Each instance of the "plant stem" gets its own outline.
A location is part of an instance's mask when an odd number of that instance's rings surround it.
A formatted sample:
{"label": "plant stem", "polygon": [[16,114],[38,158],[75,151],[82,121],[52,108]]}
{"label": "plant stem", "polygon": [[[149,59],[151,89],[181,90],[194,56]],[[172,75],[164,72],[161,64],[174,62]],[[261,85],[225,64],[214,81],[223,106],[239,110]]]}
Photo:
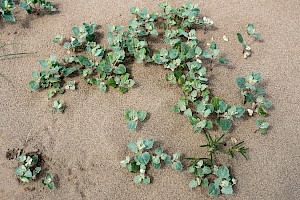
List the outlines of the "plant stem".
{"label": "plant stem", "polygon": [[14,54],[6,54],[0,55],[0,58],[5,57],[11,56],[24,55],[35,54],[33,53],[16,53]]}

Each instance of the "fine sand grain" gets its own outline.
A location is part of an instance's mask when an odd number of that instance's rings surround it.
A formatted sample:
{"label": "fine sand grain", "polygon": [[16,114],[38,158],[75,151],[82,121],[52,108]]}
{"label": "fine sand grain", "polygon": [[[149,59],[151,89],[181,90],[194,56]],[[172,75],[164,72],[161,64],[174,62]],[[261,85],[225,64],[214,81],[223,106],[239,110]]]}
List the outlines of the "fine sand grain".
{"label": "fine sand grain", "polygon": [[[95,88],[87,85],[79,78],[74,79],[79,82],[78,90],[60,96],[68,105],[65,114],[51,114],[48,109],[51,102],[47,100],[46,92],[30,92],[26,85],[31,79],[31,71],[39,68],[37,60],[48,58],[51,54],[64,55],[64,50],[50,41],[56,33],[69,35],[71,27],[80,25],[84,22],[96,21],[101,27],[98,31],[106,35],[108,24],[125,25],[131,16],[129,10],[131,6],[146,7],[151,11],[158,11],[157,0],[56,0],[59,10],[59,14],[40,16],[29,16],[19,9],[15,10],[17,23],[0,22],[0,43],[17,43],[0,50],[0,53],[31,52],[36,54],[2,59],[0,62],[0,200],[54,199],[59,200],[92,199],[209,199],[207,191],[202,189],[192,190],[188,189],[188,182],[193,176],[186,171],[179,173],[166,168],[157,171],[149,170],[153,183],[147,186],[134,184],[131,180],[134,176],[120,167],[119,162],[127,153],[126,145],[128,141],[144,138],[152,138],[171,152],[180,151],[186,156],[205,156],[205,150],[198,147],[205,142],[203,135],[196,135],[184,116],[172,113],[170,108],[181,96],[180,88],[167,83],[164,78],[165,72],[161,66],[137,64],[131,65],[132,75],[139,86],[122,95],[113,89],[103,95]],[[239,199],[288,200],[299,199],[300,161],[299,112],[300,54],[300,4],[298,0],[228,0],[193,1],[199,4],[203,13],[213,19],[217,28],[203,36],[203,31],[197,31],[198,37],[207,41],[213,36],[219,47],[231,61],[230,66],[217,66],[210,75],[211,85],[213,93],[231,103],[241,103],[241,97],[235,82],[236,76],[246,76],[249,72],[262,71],[264,84],[274,105],[267,119],[272,126],[267,135],[263,136],[253,133],[255,129],[255,120],[239,120],[235,129],[228,136],[243,140],[249,149],[250,160],[246,161],[241,158],[234,160],[224,157],[223,163],[229,165],[238,180],[234,196],[219,196],[218,199]],[[40,182],[25,185],[18,182],[12,170],[17,162],[6,159],[7,149],[21,148],[27,152],[41,150],[47,159],[47,168],[57,176],[55,180],[57,188],[51,192],[43,188]],[[257,31],[264,34],[264,41],[252,43],[253,56],[246,60],[242,58],[241,47],[236,38],[236,32],[245,32],[245,28],[249,22],[255,23]],[[137,132],[128,132],[122,113],[126,108],[143,109],[150,112],[150,117]],[[186,1],[172,0],[172,4],[179,5]],[[223,41],[222,37],[225,32],[230,42]],[[104,36],[101,43],[108,44]]]}

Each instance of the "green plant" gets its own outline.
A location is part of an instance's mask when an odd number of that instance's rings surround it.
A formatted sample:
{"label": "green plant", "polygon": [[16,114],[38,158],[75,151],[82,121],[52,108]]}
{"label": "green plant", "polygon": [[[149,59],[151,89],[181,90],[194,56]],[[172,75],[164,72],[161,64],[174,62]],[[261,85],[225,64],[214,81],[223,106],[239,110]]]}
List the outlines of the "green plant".
{"label": "green plant", "polygon": [[154,141],[153,139],[143,139],[136,142],[129,142],[127,145],[131,152],[135,153],[135,157],[126,156],[125,160],[121,161],[121,166],[125,168],[129,171],[133,173],[141,173],[133,178],[134,183],[141,183],[148,184],[151,182],[150,177],[146,175],[147,168],[149,167],[150,163],[152,163],[152,166],[156,169],[160,169],[163,160],[166,164],[171,166],[175,170],[182,171],[183,167],[180,160],[180,153],[173,154],[173,158],[169,155],[163,152],[163,148],[159,147],[155,149],[154,153],[151,153],[150,150],[153,149]]}
{"label": "green plant", "polygon": [[63,103],[60,99],[53,101],[53,104],[50,110],[53,112],[60,113],[64,112],[65,107]]}
{"label": "green plant", "polygon": [[36,177],[40,172],[42,167],[38,166],[39,160],[39,156],[37,155],[33,155],[29,156],[25,155],[19,155],[17,159],[20,164],[17,168],[14,169],[14,172],[18,175],[20,180],[27,183],[31,181],[32,180],[36,179]]}
{"label": "green plant", "polygon": [[2,18],[9,21],[14,22],[15,22],[15,19],[13,15],[12,11],[15,7],[15,5],[13,1],[14,0],[1,0],[0,3],[0,21],[1,19]]}
{"label": "green plant", "polygon": [[264,121],[262,118],[258,118],[260,119],[257,119],[256,123],[256,127],[258,132],[263,135],[266,134],[267,130],[269,127],[269,123]]}
{"label": "green plant", "polygon": [[254,112],[259,114],[265,117],[268,113],[266,109],[271,107],[272,103],[268,100],[267,99],[266,101],[264,96],[266,92],[265,89],[255,86],[262,81],[262,76],[260,72],[256,72],[258,73],[250,73],[247,78],[242,77],[238,77],[236,78],[236,82],[241,91],[242,94],[244,98],[244,104],[248,103],[252,106],[251,107],[247,109],[249,115],[252,116]]}
{"label": "green plant", "polygon": [[[251,48],[244,39],[241,33],[237,33],[237,37],[239,42],[242,44],[243,48],[243,55],[245,59],[248,57],[250,57],[252,55],[252,51]],[[247,27],[247,31],[246,31],[248,35],[255,37],[253,38],[258,38],[262,37],[262,34],[256,32],[256,31],[253,24],[251,22]]]}
{"label": "green plant", "polygon": [[[178,7],[174,7],[165,1],[158,5],[163,11],[159,13],[149,13],[147,9],[139,9],[134,7],[130,10],[133,15],[133,19],[129,20],[127,27],[113,25],[109,25],[107,36],[109,47],[101,46],[97,41],[95,31],[96,23],[84,23],[82,27],[72,27],[73,35],[69,39],[61,35],[56,35],[53,41],[67,48],[67,55],[63,57],[61,62],[53,61],[44,72],[38,72],[37,79],[29,85],[33,90],[38,88],[54,90],[56,92],[50,92],[51,97],[62,92],[64,80],[69,74],[82,76],[87,83],[98,87],[100,91],[105,92],[109,87],[118,88],[119,91],[124,93],[136,83],[131,79],[127,66],[134,62],[158,64],[166,69],[166,80],[181,87],[182,95],[177,104],[172,107],[173,111],[185,115],[196,133],[203,133],[208,143],[202,146],[208,149],[208,158],[189,158],[196,162],[194,171],[201,168],[203,170],[205,166],[210,167],[212,172],[196,178],[190,185],[203,185],[208,186],[210,195],[217,195],[221,193],[232,194],[232,186],[236,182],[231,177],[226,166],[214,171],[212,168],[218,160],[218,152],[234,157],[238,153],[247,159],[246,153],[247,149],[243,146],[243,142],[235,142],[230,146],[226,148],[228,141],[227,133],[238,119],[243,117],[246,112],[256,112],[263,116],[267,115],[265,107],[271,106],[270,102],[264,99],[264,90],[253,85],[260,79],[258,74],[253,73],[248,79],[238,78],[237,82],[242,91],[245,100],[243,105],[230,105],[220,98],[214,96],[209,87],[209,76],[212,71],[214,62],[226,63],[230,60],[225,58],[217,47],[216,42],[212,39],[208,48],[200,46],[205,41],[200,41],[197,36],[197,29],[202,28],[206,32],[214,22],[205,16],[200,16],[201,12],[197,5],[190,2]],[[148,150],[152,149],[154,141],[148,139],[129,143],[127,147],[137,154],[132,158],[128,156],[120,165],[135,173],[141,172],[133,179],[137,183],[150,183],[150,177],[145,174],[150,163],[156,168],[160,168],[163,161],[175,169],[182,170],[182,165],[179,159],[180,154],[174,154],[173,158],[167,154],[159,146],[152,155]],[[126,110],[125,115],[129,129],[134,130],[141,119],[141,112]],[[164,44],[160,49],[155,50],[149,43],[148,39],[159,35]],[[243,51],[245,59],[251,55],[251,49],[239,32],[238,39],[243,46]],[[222,131],[213,138],[209,130]],[[215,175],[219,177],[217,180],[209,183],[209,179]],[[48,74],[42,80],[38,79],[44,74]],[[249,33],[256,33],[250,26]],[[198,163],[200,160],[204,160],[204,164]],[[142,119],[146,118],[146,113],[144,113]],[[247,103],[251,104],[249,108]]]}
{"label": "green plant", "polygon": [[[217,196],[221,193],[226,194],[232,194],[233,192],[232,186],[236,184],[236,179],[229,174],[229,172],[228,168],[224,165],[219,167],[215,165],[213,166],[209,164],[206,164],[205,160],[199,159],[201,160],[194,160],[191,165],[190,163],[189,170],[192,174],[193,173],[196,178],[191,180],[189,183],[189,187],[191,188],[195,188],[201,186],[207,188],[208,188],[208,194],[211,196]],[[217,176],[217,178],[214,177]]]}
{"label": "green plant", "polygon": [[246,42],[243,37],[241,33],[237,33],[238,41],[242,44],[243,48],[243,55],[245,59],[248,57],[250,57],[252,55],[252,51],[251,48]]}
{"label": "green plant", "polygon": [[45,10],[47,12],[54,12],[58,10],[54,7],[53,7],[52,3],[45,0],[24,0],[24,1],[20,3],[20,7],[25,10],[26,10],[28,14],[37,13],[39,14],[41,10]]}
{"label": "green plant", "polygon": [[209,189],[209,195],[212,196],[218,196],[220,193],[225,194],[233,194],[233,191],[232,186],[236,184],[236,179],[230,175],[229,171],[227,167],[223,165],[224,166],[216,167],[214,169],[214,173],[218,178],[213,181],[215,182],[210,183],[208,187]]}
{"label": "green plant", "polygon": [[51,190],[54,188],[53,175],[49,172],[48,171],[45,177],[42,181],[43,184],[45,185]]}
{"label": "green plant", "polygon": [[254,25],[255,24],[249,23],[247,27],[247,34],[254,37],[254,38],[258,38],[262,37],[262,34],[256,32]]}
{"label": "green plant", "polygon": [[137,126],[138,122],[138,121],[142,122],[146,119],[147,115],[147,112],[142,110],[139,111],[131,110],[126,109],[124,112],[124,116],[127,122],[128,129],[131,130],[135,130]]}

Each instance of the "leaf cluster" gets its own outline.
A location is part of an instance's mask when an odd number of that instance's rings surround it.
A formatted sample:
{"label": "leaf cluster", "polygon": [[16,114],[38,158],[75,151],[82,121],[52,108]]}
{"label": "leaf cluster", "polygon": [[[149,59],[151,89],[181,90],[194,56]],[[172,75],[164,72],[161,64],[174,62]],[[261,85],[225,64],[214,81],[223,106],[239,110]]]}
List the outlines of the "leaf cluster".
{"label": "leaf cluster", "polygon": [[142,110],[137,111],[133,110],[126,109],[124,112],[124,116],[126,121],[127,121],[127,125],[129,130],[135,130],[137,127],[138,121],[143,122],[145,120],[147,116],[147,112]]}
{"label": "leaf cluster", "polygon": [[19,155],[17,159],[20,165],[16,168],[15,167],[14,171],[18,176],[21,181],[24,182],[28,183],[29,182],[32,180],[36,179],[36,176],[40,173],[41,169],[41,168],[39,165],[38,167],[39,159],[38,155],[27,156],[25,155]]}
{"label": "leaf cluster", "polygon": [[211,196],[217,196],[221,194],[232,194],[233,192],[232,186],[236,184],[236,179],[231,176],[228,169],[225,165],[219,167],[215,165],[215,166],[209,165],[211,164],[206,164],[205,160],[199,159],[201,160],[196,160],[189,166],[189,170],[195,177],[195,179],[192,179],[189,183],[189,187],[192,188],[196,188],[200,186],[207,188],[208,188],[208,194]]}
{"label": "leaf cluster", "polygon": [[266,93],[265,89],[256,86],[262,81],[262,76],[260,72],[256,72],[258,73],[252,73],[248,74],[247,78],[242,77],[238,77],[236,78],[236,82],[241,91],[242,94],[244,98],[244,104],[248,103],[252,106],[248,110],[249,115],[252,116],[254,112],[264,116],[268,115],[267,108],[270,108],[272,104],[271,101],[265,99],[265,95]]}
{"label": "leaf cluster", "polygon": [[121,161],[121,166],[125,168],[129,171],[133,173],[141,173],[133,178],[134,183],[141,183],[148,184],[151,182],[150,177],[146,175],[146,171],[150,167],[150,162],[155,169],[160,169],[163,161],[166,165],[170,165],[174,170],[180,171],[184,168],[180,160],[180,153],[176,153],[172,156],[164,152],[164,149],[161,147],[156,148],[154,152],[149,151],[153,149],[154,141],[153,139],[143,139],[136,142],[128,142],[127,146],[131,152],[135,153],[135,156],[131,157],[130,156],[126,156],[125,160]]}
{"label": "leaf cluster", "polygon": [[44,0],[24,0],[24,1],[20,3],[20,7],[25,10],[26,10],[28,14],[36,13],[40,13],[41,10],[44,10],[46,12],[54,12],[58,10],[53,6],[51,2]]}
{"label": "leaf cluster", "polygon": [[13,15],[12,11],[15,7],[15,2],[14,4],[13,0],[1,0],[0,3],[0,21],[1,19],[2,18],[11,22],[15,22],[15,19]]}
{"label": "leaf cluster", "polygon": [[64,112],[65,108],[64,104],[63,103],[59,98],[58,100],[54,100],[50,110],[53,112],[57,113],[61,113]]}
{"label": "leaf cluster", "polygon": [[54,188],[53,175],[49,172],[48,171],[45,177],[42,181],[43,184],[45,185],[51,190]]}

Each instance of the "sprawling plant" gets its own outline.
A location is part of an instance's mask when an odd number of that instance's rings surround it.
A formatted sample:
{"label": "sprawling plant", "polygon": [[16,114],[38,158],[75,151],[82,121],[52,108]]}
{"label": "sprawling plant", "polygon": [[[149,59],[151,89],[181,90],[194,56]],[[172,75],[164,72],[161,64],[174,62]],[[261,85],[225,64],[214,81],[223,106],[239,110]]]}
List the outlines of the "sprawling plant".
{"label": "sprawling plant", "polygon": [[[72,27],[73,34],[69,39],[62,35],[56,35],[53,42],[61,45],[67,50],[67,54],[60,62],[53,58],[39,62],[45,68],[40,72],[33,72],[34,81],[29,82],[29,86],[32,90],[41,89],[48,89],[48,97],[50,98],[69,89],[76,87],[75,82],[71,83],[65,80],[69,75],[81,75],[87,83],[98,87],[100,91],[105,92],[110,87],[117,88],[121,92],[126,93],[136,83],[130,77],[127,67],[132,62],[160,64],[167,71],[166,80],[182,88],[182,96],[172,108],[174,112],[182,114],[187,117],[195,132],[204,134],[207,141],[202,147],[207,148],[208,153],[206,158],[188,158],[193,161],[191,170],[196,177],[190,184],[190,188],[202,185],[209,187],[209,195],[232,194],[232,187],[236,181],[229,173],[228,169],[224,164],[218,168],[214,167],[218,160],[217,153],[223,153],[235,158],[238,153],[247,159],[247,148],[243,147],[244,141],[238,142],[235,138],[234,142],[228,142],[227,132],[231,131],[235,121],[243,117],[247,112],[251,117],[255,112],[262,116],[268,115],[266,109],[271,106],[271,102],[265,99],[264,95],[265,91],[255,86],[261,79],[261,73],[253,73],[246,78],[236,78],[237,83],[241,90],[245,100],[243,105],[230,105],[220,98],[213,95],[210,90],[208,74],[212,72],[216,62],[223,64],[230,62],[228,58],[223,57],[213,37],[207,48],[201,46],[202,41],[198,39],[196,30],[202,28],[205,33],[214,22],[210,19],[202,15],[197,5],[190,2],[178,7],[174,7],[165,1],[158,5],[163,10],[159,13],[150,13],[147,9],[131,8],[133,19],[129,20],[127,27],[113,25],[109,25],[107,36],[109,47],[104,47],[99,44],[95,33],[96,23],[85,23],[80,27]],[[136,143],[130,142],[127,147],[136,154],[133,158],[128,156],[120,164],[132,172],[141,174],[134,177],[134,182],[150,184],[150,177],[146,175],[147,170],[150,163],[156,168],[161,168],[162,161],[178,170],[182,170],[182,165],[179,159],[181,154],[176,153],[172,157],[164,152],[160,146],[152,155],[150,151],[153,147],[153,139],[140,140]],[[138,121],[144,121],[147,112],[126,110],[125,115],[129,129],[132,130],[136,128]],[[148,39],[159,35],[164,43],[163,48],[155,50],[149,43]],[[251,55],[251,49],[239,32],[238,39],[243,45],[245,59]],[[256,124],[256,129],[261,133],[265,132],[269,124],[259,119]],[[248,24],[247,34],[254,37],[260,36],[255,30],[253,24]],[[212,130],[221,130],[221,134],[211,135]],[[211,180],[210,176],[218,176]],[[224,40],[228,40],[225,36]]]}
{"label": "sprawling plant", "polygon": [[14,22],[15,22],[15,19],[13,15],[12,11],[15,7],[15,5],[13,1],[14,0],[1,0],[0,3],[0,21],[1,19],[2,18],[9,21]]}
{"label": "sprawling plant", "polygon": [[147,170],[151,164],[156,169],[160,169],[163,161],[166,164],[171,166],[175,170],[180,171],[184,168],[180,160],[180,153],[176,153],[172,156],[167,154],[163,152],[163,148],[159,147],[155,149],[154,153],[149,151],[153,149],[154,141],[153,139],[143,139],[136,142],[129,142],[127,145],[131,152],[135,153],[134,157],[126,156],[125,160],[121,161],[121,166],[125,168],[129,171],[133,173],[141,173],[135,176],[133,180],[136,183],[141,183],[148,184],[151,182],[150,177],[146,175]]}

